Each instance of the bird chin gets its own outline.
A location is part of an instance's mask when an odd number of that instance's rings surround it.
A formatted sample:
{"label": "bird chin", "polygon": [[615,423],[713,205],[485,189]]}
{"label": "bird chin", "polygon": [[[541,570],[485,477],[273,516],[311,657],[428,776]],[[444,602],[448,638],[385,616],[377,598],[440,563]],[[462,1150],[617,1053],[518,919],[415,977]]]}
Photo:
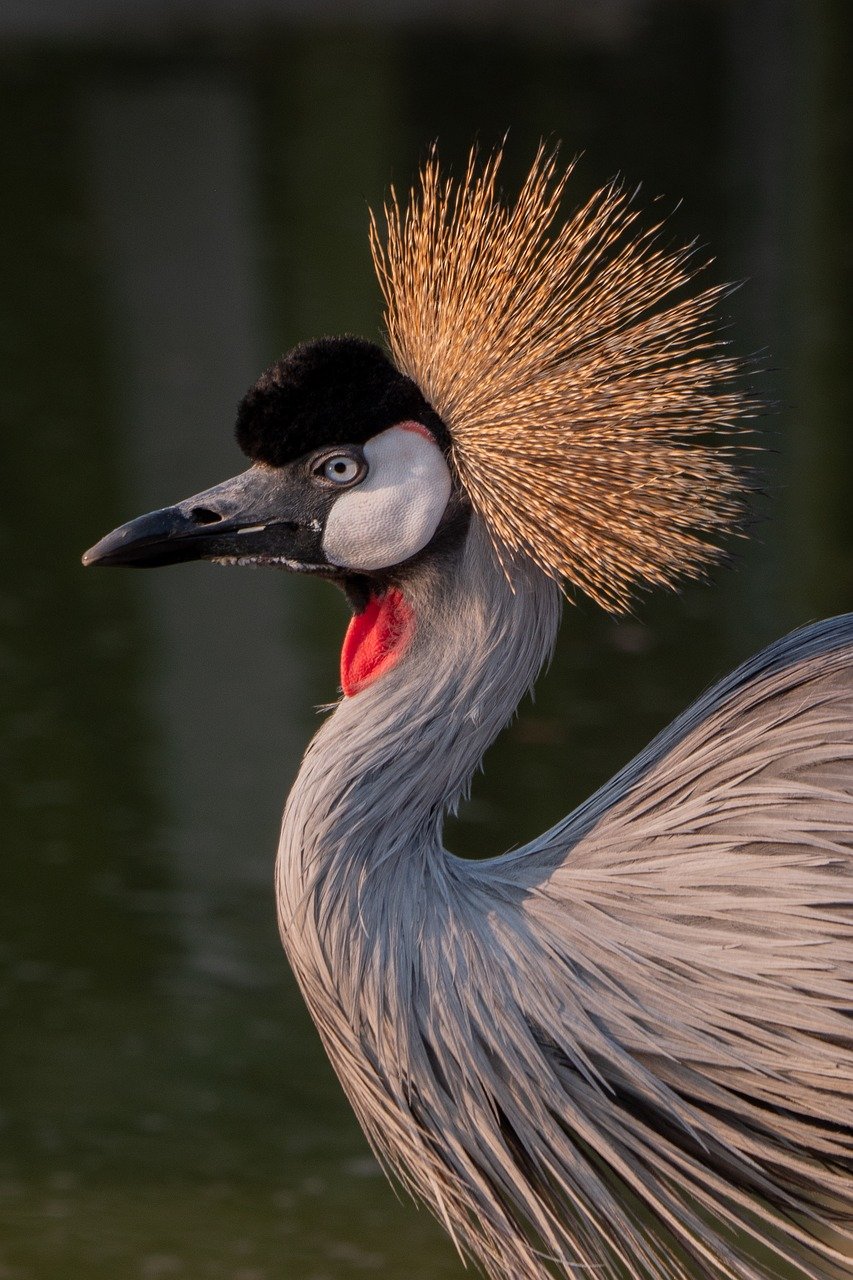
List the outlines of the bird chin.
{"label": "bird chin", "polygon": [[211,563],[228,566],[255,566],[278,567],[297,573],[311,573],[326,576],[331,576],[328,565],[308,563],[282,556],[258,554],[252,555],[229,555],[210,557]]}

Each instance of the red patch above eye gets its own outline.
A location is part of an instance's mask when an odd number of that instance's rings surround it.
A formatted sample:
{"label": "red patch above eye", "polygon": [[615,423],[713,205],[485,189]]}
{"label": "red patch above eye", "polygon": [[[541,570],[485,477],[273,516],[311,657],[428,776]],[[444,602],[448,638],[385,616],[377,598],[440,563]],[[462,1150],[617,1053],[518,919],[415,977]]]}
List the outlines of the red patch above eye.
{"label": "red patch above eye", "polygon": [[396,664],[407,648],[414,630],[414,613],[399,589],[391,588],[381,597],[371,597],[365,609],[351,620],[344,639],[341,655],[341,687],[348,698],[359,692]]}

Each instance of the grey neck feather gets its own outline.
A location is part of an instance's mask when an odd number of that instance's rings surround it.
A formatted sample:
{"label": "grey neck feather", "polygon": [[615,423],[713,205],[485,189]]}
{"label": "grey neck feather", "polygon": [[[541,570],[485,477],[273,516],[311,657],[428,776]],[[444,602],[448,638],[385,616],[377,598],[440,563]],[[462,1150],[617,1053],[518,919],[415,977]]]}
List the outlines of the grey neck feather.
{"label": "grey neck feather", "polygon": [[344,699],[316,735],[307,752],[285,812],[281,851],[285,876],[302,867],[302,888],[312,890],[334,875],[336,862],[342,863],[348,881],[357,866],[363,875],[382,864],[440,859],[442,818],[465,794],[484,753],[518,705],[552,651],[561,618],[561,597],[558,587],[535,568],[515,568],[511,581],[499,563],[481,525],[475,519],[456,562],[443,567],[426,564],[405,586],[416,620],[415,641],[397,667],[353,698]]}
{"label": "grey neck feather", "polygon": [[[431,1154],[427,1132],[436,1121],[412,1120],[413,1093],[441,1087],[442,1071],[418,1030],[434,997],[450,1011],[427,967],[444,960],[463,917],[486,909],[468,898],[466,864],[446,853],[441,842],[443,814],[466,794],[472,773],[550,655],[559,628],[562,600],[559,588],[536,569],[516,567],[508,579],[480,523],[474,518],[454,564],[424,567],[407,582],[406,593],[416,617],[415,639],[397,666],[359,694],[340,703],[311,742],[285,809],[277,868],[279,919],[285,949],[335,1069],[379,1158],[452,1225],[454,1194],[445,1187],[446,1159]],[[454,982],[454,964],[446,965],[447,981]],[[413,1165],[423,1176],[409,1176]]]}

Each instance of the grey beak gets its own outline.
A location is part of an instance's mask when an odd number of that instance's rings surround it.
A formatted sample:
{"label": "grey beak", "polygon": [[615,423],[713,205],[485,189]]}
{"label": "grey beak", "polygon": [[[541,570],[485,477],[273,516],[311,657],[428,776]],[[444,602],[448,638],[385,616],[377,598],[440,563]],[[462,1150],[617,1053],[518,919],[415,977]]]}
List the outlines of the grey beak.
{"label": "grey beak", "polygon": [[210,547],[208,532],[203,522],[197,522],[183,509],[183,505],[177,505],[146,514],[125,524],[108,534],[83,554],[82,563],[86,566],[94,565],[136,567],[153,567],[201,558]]}
{"label": "grey beak", "polygon": [[303,480],[284,470],[255,466],[235,477],[175,505],[143,515],[119,527],[86,551],[82,559],[85,566],[155,567],[200,559],[236,559],[280,564],[300,571],[322,571],[327,566],[321,545],[323,511],[314,511],[319,495],[311,494]]}

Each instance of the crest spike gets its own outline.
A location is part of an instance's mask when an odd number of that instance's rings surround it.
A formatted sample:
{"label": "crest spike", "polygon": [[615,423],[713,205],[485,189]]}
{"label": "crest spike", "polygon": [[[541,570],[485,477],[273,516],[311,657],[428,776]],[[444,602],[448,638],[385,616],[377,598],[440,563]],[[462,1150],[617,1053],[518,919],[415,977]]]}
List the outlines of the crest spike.
{"label": "crest spike", "polygon": [[452,462],[503,563],[519,554],[614,612],[625,610],[637,589],[700,575],[721,556],[719,540],[742,520],[746,485],[731,446],[756,408],[740,385],[744,368],[719,338],[716,311],[729,286],[713,285],[691,292],[690,285],[709,264],[697,261],[696,243],[673,249],[662,242],[663,220],[641,230],[640,211],[620,180],[608,183],[559,224],[560,209],[575,163],[559,168],[557,150],[541,143],[514,203],[503,202],[498,185],[504,148],[482,159],[472,147],[461,183],[444,175],[434,146],[403,209],[393,188],[384,207],[385,235],[371,214],[371,248],[384,299],[387,339],[395,364],[415,381],[449,430]]}

